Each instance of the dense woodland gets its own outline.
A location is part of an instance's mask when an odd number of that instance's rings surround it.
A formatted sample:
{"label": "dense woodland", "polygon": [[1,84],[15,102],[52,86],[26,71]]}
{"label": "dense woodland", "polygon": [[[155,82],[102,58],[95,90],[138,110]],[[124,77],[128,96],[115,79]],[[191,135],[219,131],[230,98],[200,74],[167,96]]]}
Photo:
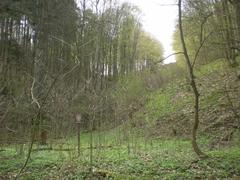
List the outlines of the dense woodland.
{"label": "dense woodland", "polygon": [[17,132],[15,137],[27,135],[32,123],[37,124],[39,130],[47,130],[55,137],[70,135],[75,125],[75,113],[82,113],[85,121],[83,126],[88,128],[92,109],[88,106],[96,106],[96,119],[101,119],[100,123],[112,123],[114,107],[118,100],[113,100],[113,93],[117,87],[118,80],[145,71],[151,67],[151,63],[162,58],[162,48],[160,43],[143,31],[139,20],[140,12],[137,8],[127,4],[118,5],[114,3],[95,1],[97,2],[85,1],[81,2],[77,8],[76,2],[67,0],[62,2],[54,1],[7,1],[3,4],[1,14],[1,93],[4,103],[2,109],[3,119],[0,126],[4,129],[0,132],[4,134],[11,129]]}
{"label": "dense woodland", "polygon": [[[221,179],[240,178],[240,69],[240,0],[180,0],[171,5],[178,7],[178,13],[173,41],[175,53],[163,58],[164,50],[162,44],[152,35],[143,29],[141,9],[134,5],[113,0],[0,0],[0,7],[0,179],[179,179]],[[176,55],[176,63],[165,64],[164,60],[173,55]]]}

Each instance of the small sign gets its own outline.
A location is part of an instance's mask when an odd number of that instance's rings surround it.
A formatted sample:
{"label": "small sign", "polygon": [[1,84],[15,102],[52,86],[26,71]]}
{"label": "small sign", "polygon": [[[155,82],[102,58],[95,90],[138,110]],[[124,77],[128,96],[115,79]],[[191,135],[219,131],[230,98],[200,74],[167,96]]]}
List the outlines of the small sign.
{"label": "small sign", "polygon": [[76,114],[76,123],[81,123],[81,114]]}

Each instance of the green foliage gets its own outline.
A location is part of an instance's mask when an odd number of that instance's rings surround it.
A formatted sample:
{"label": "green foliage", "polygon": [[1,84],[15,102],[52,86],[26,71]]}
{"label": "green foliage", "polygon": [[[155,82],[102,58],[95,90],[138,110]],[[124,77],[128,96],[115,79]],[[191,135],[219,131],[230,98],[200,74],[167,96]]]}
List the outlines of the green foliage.
{"label": "green foliage", "polygon": [[[193,62],[196,56],[196,61],[194,62],[196,65],[200,65],[207,64],[218,59],[222,59],[229,61],[235,61],[234,55],[238,53],[231,49],[238,43],[234,41],[240,36],[233,27],[237,26],[236,15],[233,10],[235,5],[228,2],[230,1],[211,1],[205,0],[201,1],[193,0],[186,0],[184,9],[183,10],[183,26],[184,36],[190,59]],[[180,41],[178,26],[178,24],[175,29],[173,47],[176,52],[182,51],[182,47]],[[180,65],[184,66],[185,63],[183,55],[177,55],[177,61]]]}
{"label": "green foliage", "polygon": [[[114,146],[100,150],[100,149],[94,151],[95,156],[93,177],[98,178],[104,177],[107,179],[158,179],[162,178],[167,179],[182,178],[186,179],[201,178],[208,178],[212,176],[215,178],[227,178],[235,176],[239,176],[240,168],[239,154],[240,150],[238,146],[219,150],[210,151],[209,158],[201,160],[196,160],[191,149],[191,143],[187,140],[181,139],[154,139],[145,146],[145,142],[138,140],[139,143],[136,152],[128,154],[126,144],[126,142],[120,146]],[[68,159],[67,152],[62,152],[66,155],[63,162],[60,154],[56,151],[47,151],[33,152],[30,163],[26,171],[21,178],[24,179],[47,179],[51,178],[68,179],[83,179],[91,177],[88,170],[89,166],[88,155],[90,149],[85,149],[80,158]],[[0,166],[0,177],[4,177],[7,173],[13,177],[17,171],[23,159],[19,157],[14,159],[12,158],[6,159],[2,157],[14,157],[14,149],[8,147],[5,151],[0,151],[0,157],[2,158],[2,162]],[[209,139],[201,138],[202,145],[207,144]],[[83,147],[87,146],[84,141]],[[84,136],[88,136],[86,133]]]}
{"label": "green foliage", "polygon": [[173,104],[171,102],[171,94],[163,94],[162,92],[159,92],[152,94],[150,98],[152,98],[151,99],[147,105],[146,107],[154,114],[148,114],[150,117],[150,119],[158,118],[172,112],[174,110],[173,108]]}
{"label": "green foliage", "polygon": [[219,72],[223,70],[225,70],[223,69],[227,67],[226,61],[225,63],[224,59],[219,59],[217,60],[212,62],[201,66],[202,67],[196,68],[195,72],[197,73],[195,73],[197,77],[202,77],[215,72]]}
{"label": "green foliage", "polygon": [[[155,39],[145,32],[141,32],[140,35],[140,39],[138,45],[139,57],[137,57],[143,61],[142,63],[148,63],[150,67],[151,65],[152,67],[150,68],[156,67],[154,64],[154,62],[159,61],[163,56],[163,48],[160,42]],[[148,62],[143,62],[146,61]]]}
{"label": "green foliage", "polygon": [[151,93],[148,97],[149,100],[146,105],[146,114],[151,121],[155,121],[160,119],[165,116],[170,115],[175,112],[176,112],[181,109],[182,109],[192,101],[191,97],[188,92],[178,92],[179,88],[184,88],[183,82],[181,81],[174,81],[170,83],[169,83],[166,87],[160,90]]}

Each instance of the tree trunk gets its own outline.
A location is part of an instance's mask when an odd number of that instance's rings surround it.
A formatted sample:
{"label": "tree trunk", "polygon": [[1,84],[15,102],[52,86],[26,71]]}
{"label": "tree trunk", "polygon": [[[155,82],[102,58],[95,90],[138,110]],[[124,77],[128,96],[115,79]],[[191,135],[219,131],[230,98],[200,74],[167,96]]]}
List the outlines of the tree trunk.
{"label": "tree trunk", "polygon": [[236,18],[237,32],[237,45],[238,51],[240,54],[240,49],[239,51],[240,47],[240,2],[239,0],[235,0],[234,2],[233,0],[233,5],[235,9]]}
{"label": "tree trunk", "polygon": [[181,11],[182,4],[181,6],[182,2],[183,1],[179,0],[178,4],[179,14],[179,26],[180,36],[182,44],[182,46],[186,62],[189,72],[190,84],[194,93],[195,101],[194,114],[194,123],[192,133],[192,146],[194,151],[197,155],[201,157],[205,155],[204,154],[200,149],[198,146],[197,141],[197,132],[199,124],[199,95],[200,97],[196,83],[192,65],[189,57],[185,42],[182,25],[182,9]]}
{"label": "tree trunk", "polygon": [[224,29],[226,29],[225,37],[226,45],[226,57],[229,62],[230,66],[234,67],[235,66],[237,65],[236,57],[234,51],[236,51],[232,48],[235,47],[234,39],[234,35],[233,28],[232,19],[230,15],[229,6],[228,0],[223,0],[222,3],[223,22]]}

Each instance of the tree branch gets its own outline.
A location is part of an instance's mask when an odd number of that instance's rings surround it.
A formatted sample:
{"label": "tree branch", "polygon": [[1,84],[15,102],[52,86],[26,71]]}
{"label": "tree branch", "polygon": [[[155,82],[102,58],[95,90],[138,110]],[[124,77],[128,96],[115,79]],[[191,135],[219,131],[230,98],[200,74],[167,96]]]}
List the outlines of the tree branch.
{"label": "tree branch", "polygon": [[154,63],[156,64],[161,63],[165,60],[171,57],[172,56],[180,54],[184,55],[184,52],[177,52],[172,54],[171,54],[164,58],[159,60],[160,61],[155,61]]}
{"label": "tree branch", "polygon": [[5,127],[8,131],[13,133],[17,133],[17,131],[10,128],[6,125]]}
{"label": "tree branch", "polygon": [[33,78],[33,80],[31,88],[31,92],[32,104],[35,103],[36,103],[39,109],[41,108],[40,104],[36,98],[34,96],[34,88],[35,82],[35,78]]}
{"label": "tree branch", "polygon": [[200,52],[200,51],[205,43],[208,39],[213,33],[213,31],[209,33],[204,39],[201,43],[196,53],[195,54],[193,62],[194,63],[190,66],[192,66],[192,68],[194,68],[196,61]]}

